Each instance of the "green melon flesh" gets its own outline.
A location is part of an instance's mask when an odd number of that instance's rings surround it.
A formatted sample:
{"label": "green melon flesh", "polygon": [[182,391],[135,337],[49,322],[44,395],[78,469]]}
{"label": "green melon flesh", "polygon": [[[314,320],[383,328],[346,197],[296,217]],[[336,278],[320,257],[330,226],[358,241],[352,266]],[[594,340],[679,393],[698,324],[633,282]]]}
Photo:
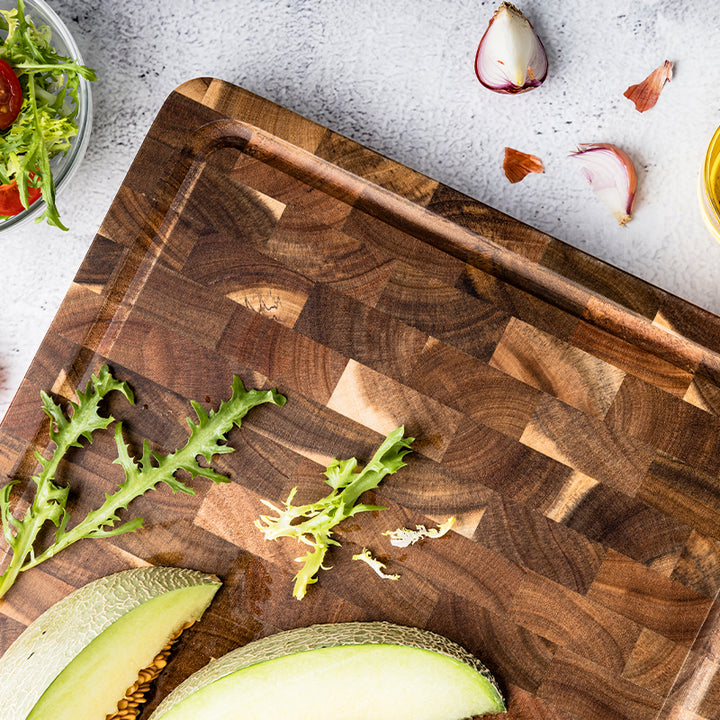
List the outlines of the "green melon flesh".
{"label": "green melon flesh", "polygon": [[72,718],[76,720],[101,720],[117,710],[117,703],[136,680],[141,669],[147,667],[183,625],[200,618],[220,586],[220,581],[214,576],[182,569],[150,566],[123,571],[86,585],[54,605],[26,629],[0,660],[0,716],[5,720],[47,720],[51,718]]}
{"label": "green melon flesh", "polygon": [[503,712],[505,707],[498,688],[489,672],[477,659],[447,639],[425,631],[384,623],[347,623],[315,626],[277,634],[250,644],[216,660],[189,678],[162,702],[150,720],[254,720],[289,717],[299,720],[458,720],[478,715]]}

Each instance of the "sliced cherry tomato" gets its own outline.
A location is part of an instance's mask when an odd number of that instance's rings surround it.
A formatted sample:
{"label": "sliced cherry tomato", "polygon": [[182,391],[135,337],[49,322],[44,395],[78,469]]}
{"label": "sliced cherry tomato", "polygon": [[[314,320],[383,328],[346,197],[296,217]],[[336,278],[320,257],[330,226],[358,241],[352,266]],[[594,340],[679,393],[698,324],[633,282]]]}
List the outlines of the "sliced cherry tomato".
{"label": "sliced cherry tomato", "polygon": [[[14,216],[25,210],[21,202],[17,183],[14,179],[10,184],[4,184],[0,185],[0,216]],[[41,189],[36,187],[28,186],[28,199],[30,205],[36,201],[41,195]]]}
{"label": "sliced cherry tomato", "polygon": [[0,59],[0,129],[5,129],[13,123],[21,109],[23,97],[21,87],[18,79],[11,67],[4,60]]}

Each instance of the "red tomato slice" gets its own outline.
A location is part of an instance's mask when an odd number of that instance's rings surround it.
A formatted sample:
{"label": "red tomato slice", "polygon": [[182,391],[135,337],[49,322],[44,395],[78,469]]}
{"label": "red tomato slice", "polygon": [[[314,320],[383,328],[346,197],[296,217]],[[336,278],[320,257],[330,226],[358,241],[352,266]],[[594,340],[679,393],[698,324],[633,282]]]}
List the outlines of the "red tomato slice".
{"label": "red tomato slice", "polygon": [[21,87],[18,79],[11,67],[4,60],[0,59],[0,129],[5,129],[13,123],[21,109],[23,97]]}
{"label": "red tomato slice", "polygon": [[[0,185],[0,216],[14,216],[25,210],[21,202],[17,183],[14,179],[10,184],[4,184]],[[29,204],[32,205],[41,195],[41,189],[36,187],[28,186],[28,196]]]}

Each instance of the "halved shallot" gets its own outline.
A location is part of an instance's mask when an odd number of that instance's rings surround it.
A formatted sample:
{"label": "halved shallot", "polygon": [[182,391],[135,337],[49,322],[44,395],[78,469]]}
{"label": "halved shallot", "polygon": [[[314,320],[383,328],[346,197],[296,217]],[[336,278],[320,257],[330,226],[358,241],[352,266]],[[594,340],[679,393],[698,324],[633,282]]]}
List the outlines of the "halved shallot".
{"label": "halved shallot", "polygon": [[594,191],[610,210],[619,223],[624,226],[631,218],[635,200],[637,184],[637,174],[631,159],[624,151],[614,145],[606,143],[580,144],[577,151],[570,156],[582,162],[582,172]]}
{"label": "halved shallot", "polygon": [[478,46],[475,61],[475,71],[479,81],[486,87],[498,93],[516,94],[530,90],[542,84],[547,76],[548,68],[548,60],[543,44],[530,23],[518,8],[507,2],[503,2],[493,16]]}

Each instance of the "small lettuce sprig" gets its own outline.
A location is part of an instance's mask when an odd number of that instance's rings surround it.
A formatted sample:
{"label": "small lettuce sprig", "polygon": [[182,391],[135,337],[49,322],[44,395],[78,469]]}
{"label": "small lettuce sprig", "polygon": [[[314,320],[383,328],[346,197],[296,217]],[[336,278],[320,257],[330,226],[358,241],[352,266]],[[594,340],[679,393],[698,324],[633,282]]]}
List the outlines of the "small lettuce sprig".
{"label": "small lettuce sprig", "polygon": [[[66,507],[70,488],[55,482],[57,466],[71,447],[81,447],[81,437],[92,443],[94,431],[107,429],[114,421],[113,417],[99,415],[100,402],[112,391],[120,391],[131,404],[135,401],[129,385],[115,379],[105,364],[97,374],[93,375],[84,392],[78,390],[78,403],[71,402],[71,412],[67,416],[45,391],[41,393],[44,411],[51,419],[49,435],[56,448],[48,459],[36,452],[36,457],[42,468],[40,473],[31,478],[36,487],[32,503],[20,519],[11,512],[11,490],[18,480],[5,485],[0,494],[0,515],[4,537],[12,553],[10,563],[0,577],[0,598],[6,594],[20,573],[38,565],[80,539],[108,537],[134,531],[142,527],[143,518],[134,518],[122,523],[118,513],[134,500],[164,482],[174,490],[194,495],[194,490],[174,475],[182,469],[194,477],[201,476],[219,483],[229,481],[227,477],[198,462],[200,456],[208,463],[217,455],[234,451],[225,443],[227,433],[235,426],[240,427],[242,419],[252,407],[269,402],[282,407],[287,399],[274,390],[261,391],[245,389],[239,377],[233,377],[231,398],[221,403],[217,411],[206,411],[197,401],[191,403],[198,420],[187,419],[191,434],[183,447],[167,455],[152,451],[148,441],[144,440],[142,457],[138,462],[130,455],[122,434],[122,422],[115,423],[115,439],[118,456],[114,462],[122,466],[125,472],[125,479],[114,493],[106,494],[104,503],[74,526],[69,528],[70,515]],[[52,523],[56,528],[54,542],[37,555],[34,547],[39,534],[47,523]]]}
{"label": "small lettuce sprig", "polygon": [[296,559],[303,566],[295,577],[293,596],[300,600],[306,595],[308,585],[317,582],[317,575],[321,569],[329,569],[322,565],[326,554],[332,545],[341,545],[332,537],[334,528],[342,521],[361,512],[381,510],[386,508],[357,502],[365,491],[377,488],[384,477],[397,471],[406,464],[403,459],[409,451],[414,438],[404,438],[404,426],[400,426],[390,433],[366,466],[358,471],[358,461],[354,458],[332,461],[325,472],[326,482],[332,489],[328,495],[316,502],[297,506],[291,504],[298,489],[293,487],[282,509],[265,500],[261,501],[277,514],[274,518],[264,514],[254,523],[263,533],[266,540],[275,540],[281,537],[290,537],[311,547],[305,555]]}

